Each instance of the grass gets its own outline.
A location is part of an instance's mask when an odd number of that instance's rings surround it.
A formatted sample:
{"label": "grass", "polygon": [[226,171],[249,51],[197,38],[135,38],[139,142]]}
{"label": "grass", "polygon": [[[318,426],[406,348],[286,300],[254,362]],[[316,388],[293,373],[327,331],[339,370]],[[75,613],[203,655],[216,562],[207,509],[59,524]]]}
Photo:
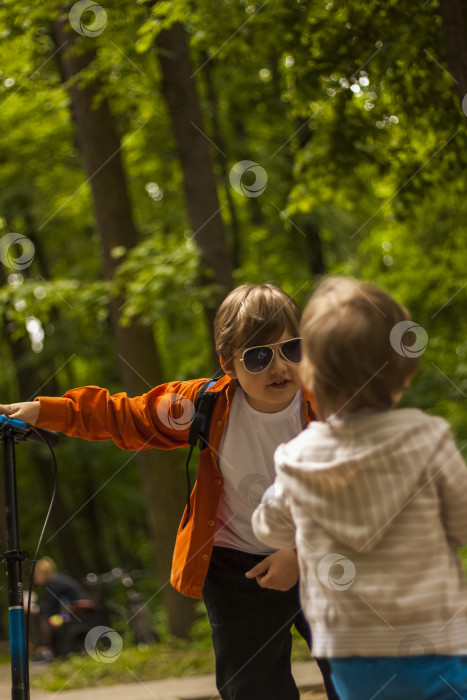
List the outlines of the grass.
{"label": "grass", "polygon": [[169,677],[177,677],[212,672],[214,667],[213,652],[193,649],[188,643],[183,644],[178,640],[168,640],[142,650],[133,646],[124,649],[118,659],[112,663],[103,663],[93,659],[87,655],[73,655],[63,661],[56,660],[39,675],[34,675],[31,679],[31,684],[34,688],[53,692],[64,689],[68,690],[87,687],[108,686],[120,683],[152,680]]}
{"label": "grass", "polygon": [[[32,667],[31,686],[37,689],[52,692],[90,687],[109,686],[120,683],[155,680],[170,677],[180,677],[214,672],[214,656],[207,619],[203,617],[194,625],[189,640],[176,639],[167,635],[162,641],[152,646],[141,648],[124,643],[122,651],[116,660],[111,663],[95,660],[87,654],[72,655],[65,660],[57,660],[47,667]],[[305,643],[294,629],[292,661],[310,660],[310,654]]]}
{"label": "grass", "polygon": [[[108,686],[120,683],[153,680],[170,677],[188,676],[214,672],[214,655],[211,647],[206,649],[204,644],[198,645],[195,640],[181,640],[173,638],[168,638],[159,643],[147,648],[130,647],[124,648],[118,659],[111,663],[103,663],[95,660],[87,655],[74,655],[63,661],[57,660],[38,675],[34,674],[31,679],[31,684],[34,688],[52,692],[64,689],[68,690],[87,687]],[[294,642],[293,660],[309,660],[310,655],[305,643],[297,638]]]}

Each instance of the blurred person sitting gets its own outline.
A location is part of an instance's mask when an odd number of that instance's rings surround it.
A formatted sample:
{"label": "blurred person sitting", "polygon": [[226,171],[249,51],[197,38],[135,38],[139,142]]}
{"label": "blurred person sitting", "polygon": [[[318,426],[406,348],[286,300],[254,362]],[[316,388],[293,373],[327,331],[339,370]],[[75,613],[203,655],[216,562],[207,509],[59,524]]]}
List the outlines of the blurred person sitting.
{"label": "blurred person sitting", "polygon": [[35,610],[38,616],[38,635],[36,652],[33,660],[40,661],[51,661],[54,656],[66,653],[63,646],[63,634],[60,633],[64,624],[70,622],[72,618],[80,621],[79,616],[84,613],[95,612],[96,607],[81,584],[66,573],[59,572],[55,563],[50,557],[46,556],[37,561],[34,573],[34,583],[44,588],[44,594],[38,600]]}

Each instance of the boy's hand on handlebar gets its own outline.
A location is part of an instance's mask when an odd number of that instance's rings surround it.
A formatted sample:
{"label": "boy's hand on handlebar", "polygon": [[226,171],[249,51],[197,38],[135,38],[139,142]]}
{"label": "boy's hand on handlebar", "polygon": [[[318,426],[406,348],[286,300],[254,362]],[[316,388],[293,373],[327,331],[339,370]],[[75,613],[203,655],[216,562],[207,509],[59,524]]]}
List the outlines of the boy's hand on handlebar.
{"label": "boy's hand on handlebar", "polygon": [[35,425],[39,417],[40,409],[40,401],[31,401],[29,402],[23,402],[5,405],[0,405],[0,414],[4,414],[12,418],[24,421],[32,425]]}
{"label": "boy's hand on handlebar", "polygon": [[274,589],[284,591],[288,590],[294,586],[298,579],[299,573],[298,561],[294,550],[278,550],[264,559],[258,564],[245,574],[249,578],[256,578],[256,580],[261,587]]}

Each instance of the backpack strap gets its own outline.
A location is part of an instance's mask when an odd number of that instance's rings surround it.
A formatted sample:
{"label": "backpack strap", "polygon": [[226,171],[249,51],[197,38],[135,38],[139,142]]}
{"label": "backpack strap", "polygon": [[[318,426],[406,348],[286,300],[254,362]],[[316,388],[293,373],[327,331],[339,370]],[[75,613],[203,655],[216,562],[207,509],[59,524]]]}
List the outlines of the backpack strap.
{"label": "backpack strap", "polygon": [[210,424],[214,407],[220,392],[210,392],[209,388],[215,384],[217,380],[208,380],[201,387],[197,395],[194,406],[195,410],[190,429],[188,439],[188,443],[190,447],[185,466],[187,487],[186,518],[181,528],[185,528],[190,516],[190,507],[191,485],[189,471],[189,465],[194,448],[198,443],[201,451],[208,446]]}
{"label": "backpack strap", "polygon": [[209,388],[215,384],[217,380],[207,380],[202,386],[196,397],[195,404],[195,413],[191,425],[188,438],[188,442],[191,448],[194,448],[199,441],[200,451],[208,446],[209,431],[212,414],[218,396],[218,392],[209,392]]}

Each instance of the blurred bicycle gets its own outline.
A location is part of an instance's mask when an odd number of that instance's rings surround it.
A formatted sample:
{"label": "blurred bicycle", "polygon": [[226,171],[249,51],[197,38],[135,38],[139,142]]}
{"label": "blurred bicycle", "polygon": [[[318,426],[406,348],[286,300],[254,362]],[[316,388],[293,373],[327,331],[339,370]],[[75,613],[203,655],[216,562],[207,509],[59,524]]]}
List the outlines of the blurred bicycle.
{"label": "blurred bicycle", "polygon": [[[135,580],[142,579],[148,575],[148,570],[135,570],[127,573],[117,567],[102,574],[89,573],[83,583],[90,591],[94,589],[95,593],[93,598],[103,613],[104,623],[122,633],[130,629],[134,643],[140,645],[151,645],[159,641],[159,636],[154,626],[150,611],[141,594],[135,589]],[[112,588],[122,585],[126,592],[126,605],[115,602],[112,597]]]}
{"label": "blurred bicycle", "polygon": [[[150,611],[141,594],[135,589],[135,579],[141,579],[148,575],[148,570],[135,570],[127,574],[121,568],[115,568],[110,571],[100,574],[90,573],[79,583],[64,574],[53,572],[44,577],[40,573],[36,582],[43,585],[46,594],[42,599],[32,590],[31,607],[31,622],[30,649],[32,662],[47,663],[58,657],[65,657],[72,653],[81,653],[85,648],[84,642],[89,631],[97,626],[111,627],[124,636],[130,631],[132,642],[138,645],[151,645],[159,641],[159,636],[155,630]],[[113,600],[116,586],[123,586],[125,591],[126,605],[119,603]],[[25,594],[25,606],[29,597]]]}

